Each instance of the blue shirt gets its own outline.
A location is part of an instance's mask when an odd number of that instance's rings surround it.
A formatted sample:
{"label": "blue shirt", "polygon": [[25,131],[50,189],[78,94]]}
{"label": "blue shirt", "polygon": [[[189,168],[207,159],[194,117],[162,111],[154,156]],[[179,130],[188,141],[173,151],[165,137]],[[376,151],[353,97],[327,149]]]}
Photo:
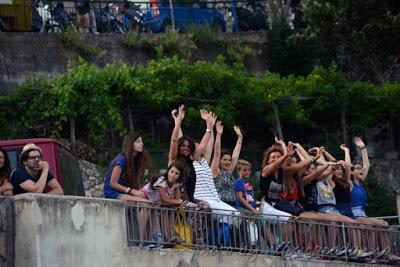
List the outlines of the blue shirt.
{"label": "blue shirt", "polygon": [[356,207],[360,206],[365,208],[367,205],[367,193],[362,183],[359,183],[358,185],[355,183],[353,183],[353,187],[351,193],[351,205],[352,207]]}
{"label": "blue shirt", "polygon": [[[33,177],[26,171],[25,167],[23,167],[13,172],[10,181],[12,184],[14,189],[13,190],[14,195],[25,193],[29,193],[29,191],[27,191],[21,187],[20,188],[20,184],[21,184],[28,180],[31,180],[36,183],[39,179],[42,173],[42,170],[39,170],[37,174]],[[53,174],[49,171],[47,177],[46,184],[49,182],[54,178]]]}
{"label": "blue shirt", "polygon": [[113,170],[115,166],[120,166],[122,170],[121,174],[119,178],[118,183],[122,185],[127,186],[125,177],[124,176],[125,173],[127,168],[126,163],[126,158],[125,156],[121,154],[112,162],[107,174],[104,187],[104,195],[106,198],[119,199],[119,198],[122,193],[111,188],[110,184],[111,176]]}
{"label": "blue shirt", "polygon": [[239,208],[243,207],[246,208],[242,204],[236,197],[236,193],[238,192],[242,192],[243,199],[254,208],[256,208],[256,203],[254,199],[254,195],[253,188],[251,184],[248,180],[241,178],[240,178],[235,181],[233,189],[235,195],[236,201],[236,207]]}

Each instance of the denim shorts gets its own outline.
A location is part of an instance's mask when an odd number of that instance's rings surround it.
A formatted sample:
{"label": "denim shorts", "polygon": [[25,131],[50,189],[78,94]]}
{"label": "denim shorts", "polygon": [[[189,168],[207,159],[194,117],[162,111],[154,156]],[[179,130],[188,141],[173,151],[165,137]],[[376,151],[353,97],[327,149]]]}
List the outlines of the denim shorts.
{"label": "denim shorts", "polygon": [[338,203],[336,206],[337,210],[343,215],[354,219],[355,217],[352,210],[350,203]]}
{"label": "denim shorts", "polygon": [[328,214],[336,214],[340,215],[340,213],[336,208],[335,206],[323,206],[319,207],[319,209],[320,214],[321,213]]}
{"label": "denim shorts", "polygon": [[352,211],[354,215],[356,218],[361,217],[367,217],[365,212],[364,207],[360,206],[356,206],[358,207],[352,207]]}

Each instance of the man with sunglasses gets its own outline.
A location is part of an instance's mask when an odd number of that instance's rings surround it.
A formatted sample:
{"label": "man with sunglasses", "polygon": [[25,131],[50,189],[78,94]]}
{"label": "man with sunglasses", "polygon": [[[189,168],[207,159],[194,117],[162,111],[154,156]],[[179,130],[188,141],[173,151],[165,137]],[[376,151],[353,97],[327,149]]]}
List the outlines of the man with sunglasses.
{"label": "man with sunglasses", "polygon": [[14,187],[14,195],[25,193],[43,193],[46,185],[51,189],[46,193],[53,194],[63,194],[63,190],[61,186],[57,180],[49,170],[49,164],[45,161],[42,160],[42,151],[39,147],[32,143],[24,146],[21,153],[20,158],[23,167],[13,172],[11,178],[11,182]]}

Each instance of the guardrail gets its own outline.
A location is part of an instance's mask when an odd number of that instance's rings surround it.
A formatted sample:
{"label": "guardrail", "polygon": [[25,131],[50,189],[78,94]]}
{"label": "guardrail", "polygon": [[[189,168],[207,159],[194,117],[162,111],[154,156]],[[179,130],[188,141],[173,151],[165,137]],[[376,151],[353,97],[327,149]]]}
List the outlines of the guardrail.
{"label": "guardrail", "polygon": [[[5,24],[4,31],[31,31],[52,32],[65,31],[69,26],[78,31],[80,25],[89,23],[92,32],[110,32],[125,33],[130,31],[141,32],[151,32],[156,33],[169,31],[175,29],[179,31],[187,31],[194,26],[208,26],[216,31],[229,32],[268,30],[270,25],[270,18],[267,1],[229,0],[210,0],[206,1],[182,0],[140,0],[124,1],[120,0],[102,1],[90,1],[87,7],[78,1],[32,1],[24,0],[15,5],[11,0],[9,4],[0,4],[0,16]],[[294,21],[298,10],[294,7],[288,17],[288,22],[291,26],[298,25]],[[89,14],[89,22],[79,16],[86,12]]]}
{"label": "guardrail", "polygon": [[[221,210],[202,210],[189,208],[182,210],[154,205],[149,205],[126,202],[126,215],[128,246],[140,246],[148,248],[170,248],[200,250],[216,250],[231,251],[282,256],[294,258],[309,258],[332,259],[370,263],[389,263],[400,260],[400,230],[399,225],[394,225],[382,227],[360,224],[354,225],[330,221],[313,221],[290,217],[278,217],[271,215],[257,215],[244,212],[233,212]],[[383,219],[399,219],[397,215]]]}

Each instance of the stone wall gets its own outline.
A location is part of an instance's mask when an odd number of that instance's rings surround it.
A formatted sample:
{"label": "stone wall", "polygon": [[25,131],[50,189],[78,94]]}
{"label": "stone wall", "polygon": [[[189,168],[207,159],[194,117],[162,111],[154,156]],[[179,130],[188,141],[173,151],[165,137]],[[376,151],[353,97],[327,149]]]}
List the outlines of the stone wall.
{"label": "stone wall", "polygon": [[[19,86],[25,79],[28,74],[38,77],[42,75],[49,78],[53,78],[65,72],[67,68],[68,61],[74,58],[78,55],[73,49],[65,47],[60,40],[54,35],[49,34],[27,33],[10,33],[0,32],[0,94],[6,94]],[[140,64],[144,64],[150,59],[154,59],[155,55],[152,50],[139,48],[133,49],[126,48],[122,43],[123,35],[113,34],[102,34],[100,35],[88,35],[82,36],[84,42],[97,50],[102,52],[102,56],[87,58],[90,63],[101,67],[109,63],[117,60],[121,60],[132,65]],[[207,60],[214,61],[221,52],[221,48],[217,47],[208,47],[197,50],[193,55],[193,60]],[[249,61],[248,67],[250,72],[265,72],[266,68],[264,57],[260,56]],[[256,43],[265,42],[266,36],[264,32],[239,34],[240,36],[252,40]],[[237,35],[233,34],[226,34],[224,38],[237,38]]]}
{"label": "stone wall", "polygon": [[83,160],[79,160],[79,166],[81,173],[82,178],[85,191],[85,196],[88,197],[94,197],[99,198],[103,197],[104,182],[105,180],[106,175],[106,171],[102,170],[98,170],[100,169],[96,166],[96,164]]}

